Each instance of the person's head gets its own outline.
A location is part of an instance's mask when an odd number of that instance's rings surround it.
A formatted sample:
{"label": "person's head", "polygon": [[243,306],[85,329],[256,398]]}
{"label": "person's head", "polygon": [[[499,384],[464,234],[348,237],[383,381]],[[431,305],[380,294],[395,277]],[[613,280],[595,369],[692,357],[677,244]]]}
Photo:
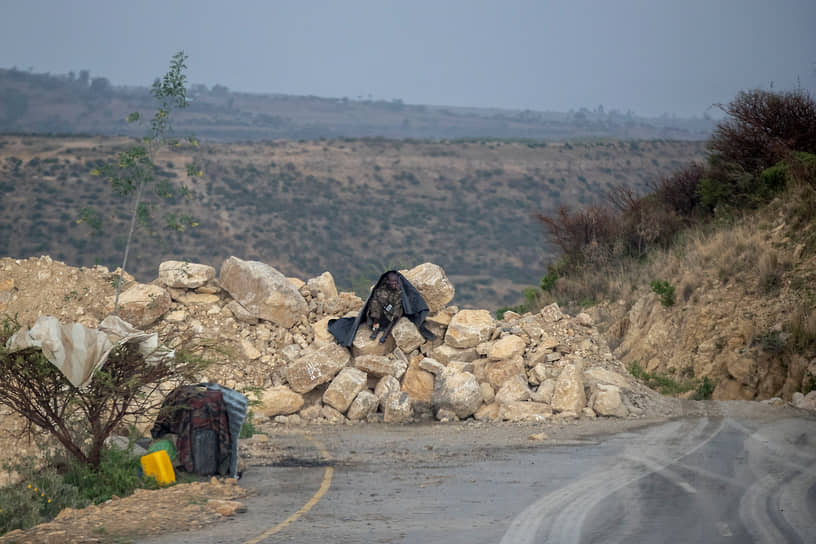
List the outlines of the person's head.
{"label": "person's head", "polygon": [[392,271],[392,272],[387,273],[384,282],[387,287],[392,290],[399,290],[400,286],[399,279],[397,273]]}

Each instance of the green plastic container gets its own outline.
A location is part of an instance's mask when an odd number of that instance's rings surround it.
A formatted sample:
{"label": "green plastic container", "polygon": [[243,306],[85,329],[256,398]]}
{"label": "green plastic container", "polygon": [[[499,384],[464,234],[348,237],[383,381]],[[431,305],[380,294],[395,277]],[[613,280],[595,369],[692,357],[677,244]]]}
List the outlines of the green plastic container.
{"label": "green plastic container", "polygon": [[169,440],[165,439],[161,439],[156,441],[152,443],[148,449],[148,453],[153,453],[157,451],[162,450],[166,451],[171,462],[174,462],[177,454],[175,445]]}

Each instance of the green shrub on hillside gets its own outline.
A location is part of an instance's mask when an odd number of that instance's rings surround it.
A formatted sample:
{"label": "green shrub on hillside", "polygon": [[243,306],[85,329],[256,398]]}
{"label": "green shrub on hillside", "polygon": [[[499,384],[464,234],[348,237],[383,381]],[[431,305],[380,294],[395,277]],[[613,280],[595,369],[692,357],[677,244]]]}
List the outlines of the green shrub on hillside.
{"label": "green shrub on hillside", "polygon": [[658,280],[653,280],[650,284],[651,290],[660,296],[661,304],[666,307],[672,307],[675,303],[675,287],[671,285],[668,281]]}

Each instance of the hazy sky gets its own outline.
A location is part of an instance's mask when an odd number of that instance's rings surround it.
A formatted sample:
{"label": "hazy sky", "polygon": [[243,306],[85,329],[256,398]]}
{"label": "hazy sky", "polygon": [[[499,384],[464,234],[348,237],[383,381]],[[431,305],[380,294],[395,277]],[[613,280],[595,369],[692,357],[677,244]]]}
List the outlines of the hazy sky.
{"label": "hazy sky", "polygon": [[92,76],[108,77],[114,85],[148,85],[166,70],[172,53],[183,49],[189,56],[189,82],[227,85],[231,90],[356,98],[401,99],[406,103],[565,111],[580,107],[631,110],[641,115],[701,115],[712,103],[727,102],[741,89],[762,88],[791,89],[798,83],[816,95],[816,0],[315,0],[268,1],[104,0],[0,0],[0,67],[56,73],[89,69]]}

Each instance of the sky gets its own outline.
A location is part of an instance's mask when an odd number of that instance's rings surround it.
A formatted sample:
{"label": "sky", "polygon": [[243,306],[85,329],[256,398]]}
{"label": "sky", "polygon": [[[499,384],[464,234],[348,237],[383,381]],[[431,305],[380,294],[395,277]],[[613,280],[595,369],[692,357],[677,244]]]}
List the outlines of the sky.
{"label": "sky", "polygon": [[188,56],[189,83],[222,84],[234,91],[402,101],[408,104],[484,107],[561,112],[582,108],[627,111],[646,116],[699,116],[717,111],[712,105],[727,103],[740,91],[754,88],[784,90],[803,87],[816,96],[816,0],[266,0],[198,1],[176,0],[0,0],[0,67],[58,74],[88,69],[93,77],[107,77],[112,84],[148,86],[167,70],[171,56],[182,49]]}

